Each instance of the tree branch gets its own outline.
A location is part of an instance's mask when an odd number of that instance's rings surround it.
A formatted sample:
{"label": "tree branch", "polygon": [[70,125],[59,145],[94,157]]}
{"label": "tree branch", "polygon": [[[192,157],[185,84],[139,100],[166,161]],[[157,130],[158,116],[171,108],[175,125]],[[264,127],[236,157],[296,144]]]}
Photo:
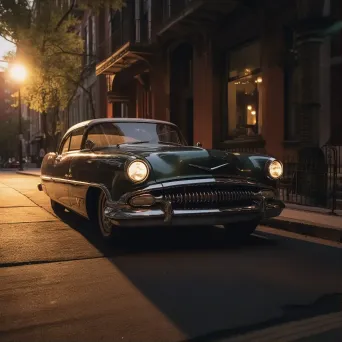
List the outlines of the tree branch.
{"label": "tree branch", "polygon": [[72,2],[68,10],[62,17],[57,24],[55,28],[55,31],[59,31],[58,30],[63,23],[74,8],[76,4],[76,0],[72,0]]}
{"label": "tree branch", "polygon": [[62,52],[58,53],[59,52],[54,53],[54,55],[64,54],[77,56],[82,57],[97,57],[97,55],[91,54],[80,53],[69,51],[65,51],[61,46],[51,43],[51,45],[59,49]]}

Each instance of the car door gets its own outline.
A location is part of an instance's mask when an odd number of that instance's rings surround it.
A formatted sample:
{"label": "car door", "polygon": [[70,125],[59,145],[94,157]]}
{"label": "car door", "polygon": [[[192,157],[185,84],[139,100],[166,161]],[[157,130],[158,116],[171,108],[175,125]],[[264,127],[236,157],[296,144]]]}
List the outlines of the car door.
{"label": "car door", "polygon": [[87,213],[85,203],[85,194],[87,193],[88,187],[87,183],[89,180],[80,178],[80,167],[83,168],[85,167],[82,162],[85,157],[84,151],[81,150],[82,141],[84,132],[84,128],[83,127],[76,130],[72,133],[70,145],[69,150],[69,154],[73,157],[70,159],[69,172],[69,191],[70,209],[84,216],[87,216]]}
{"label": "car door", "polygon": [[51,198],[65,206],[70,208],[69,193],[69,187],[68,183],[69,179],[69,169],[70,161],[72,157],[69,151],[71,140],[71,134],[64,138],[57,155],[53,163],[53,169],[52,174],[53,180],[49,194]]}

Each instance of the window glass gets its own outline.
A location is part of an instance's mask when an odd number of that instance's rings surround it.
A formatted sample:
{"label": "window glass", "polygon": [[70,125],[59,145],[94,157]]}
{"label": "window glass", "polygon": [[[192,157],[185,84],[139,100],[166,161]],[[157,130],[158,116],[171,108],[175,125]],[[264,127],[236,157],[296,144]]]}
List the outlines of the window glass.
{"label": "window glass", "polygon": [[82,128],[75,130],[72,134],[71,139],[70,146],[69,150],[72,151],[79,150],[81,149],[81,145],[83,136],[84,129]]}
{"label": "window glass", "polygon": [[64,153],[68,152],[69,148],[70,140],[70,135],[65,141],[60,149],[61,152],[59,153]]}
{"label": "window glass", "polygon": [[118,144],[129,143],[135,143],[141,141],[147,142],[155,144],[161,143],[165,143],[181,145],[185,143],[177,127],[168,124],[154,123],[143,123],[133,122],[129,123],[125,122],[117,123],[108,122],[108,123],[99,124],[90,129],[87,138],[88,139],[95,143],[95,147],[103,147],[114,146]]}
{"label": "window glass", "polygon": [[254,43],[239,50],[232,51],[230,55],[229,62],[228,97],[228,134],[231,139],[236,139],[248,136],[255,136],[261,134],[262,122],[262,114],[263,82],[262,74],[260,71],[260,52],[259,43]]}

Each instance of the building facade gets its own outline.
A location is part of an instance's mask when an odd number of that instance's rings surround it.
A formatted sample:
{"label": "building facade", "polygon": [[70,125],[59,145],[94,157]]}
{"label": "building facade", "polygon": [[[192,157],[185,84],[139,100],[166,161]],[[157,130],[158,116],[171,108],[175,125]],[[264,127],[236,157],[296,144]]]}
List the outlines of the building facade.
{"label": "building facade", "polygon": [[101,91],[106,93],[106,99],[98,100],[104,103],[101,107],[99,116],[104,116],[104,106],[108,117],[141,117],[169,120],[179,125],[190,144],[201,142],[204,147],[234,150],[265,151],[275,157],[282,158],[308,146],[321,147],[329,142],[340,146],[341,115],[342,105],[337,83],[341,75],[341,38],[339,25],[342,15],[339,0],[321,0],[313,2],[297,0],[262,1],[260,6],[249,1],[145,0],[127,1],[127,5],[121,12],[103,11],[99,18],[99,60],[96,69]]}

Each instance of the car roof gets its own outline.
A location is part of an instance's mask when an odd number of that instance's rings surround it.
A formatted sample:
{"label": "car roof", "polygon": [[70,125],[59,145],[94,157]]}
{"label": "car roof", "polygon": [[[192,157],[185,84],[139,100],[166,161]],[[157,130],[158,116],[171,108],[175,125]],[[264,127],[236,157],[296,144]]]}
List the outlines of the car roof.
{"label": "car roof", "polygon": [[108,122],[119,123],[128,123],[126,122],[135,123],[160,123],[172,125],[176,126],[172,123],[167,121],[156,120],[152,119],[129,118],[128,118],[98,118],[100,119],[95,119],[84,121],[74,125],[68,129],[68,130],[65,134],[65,136],[74,130],[79,128],[86,127],[90,127],[97,124],[102,123]]}

